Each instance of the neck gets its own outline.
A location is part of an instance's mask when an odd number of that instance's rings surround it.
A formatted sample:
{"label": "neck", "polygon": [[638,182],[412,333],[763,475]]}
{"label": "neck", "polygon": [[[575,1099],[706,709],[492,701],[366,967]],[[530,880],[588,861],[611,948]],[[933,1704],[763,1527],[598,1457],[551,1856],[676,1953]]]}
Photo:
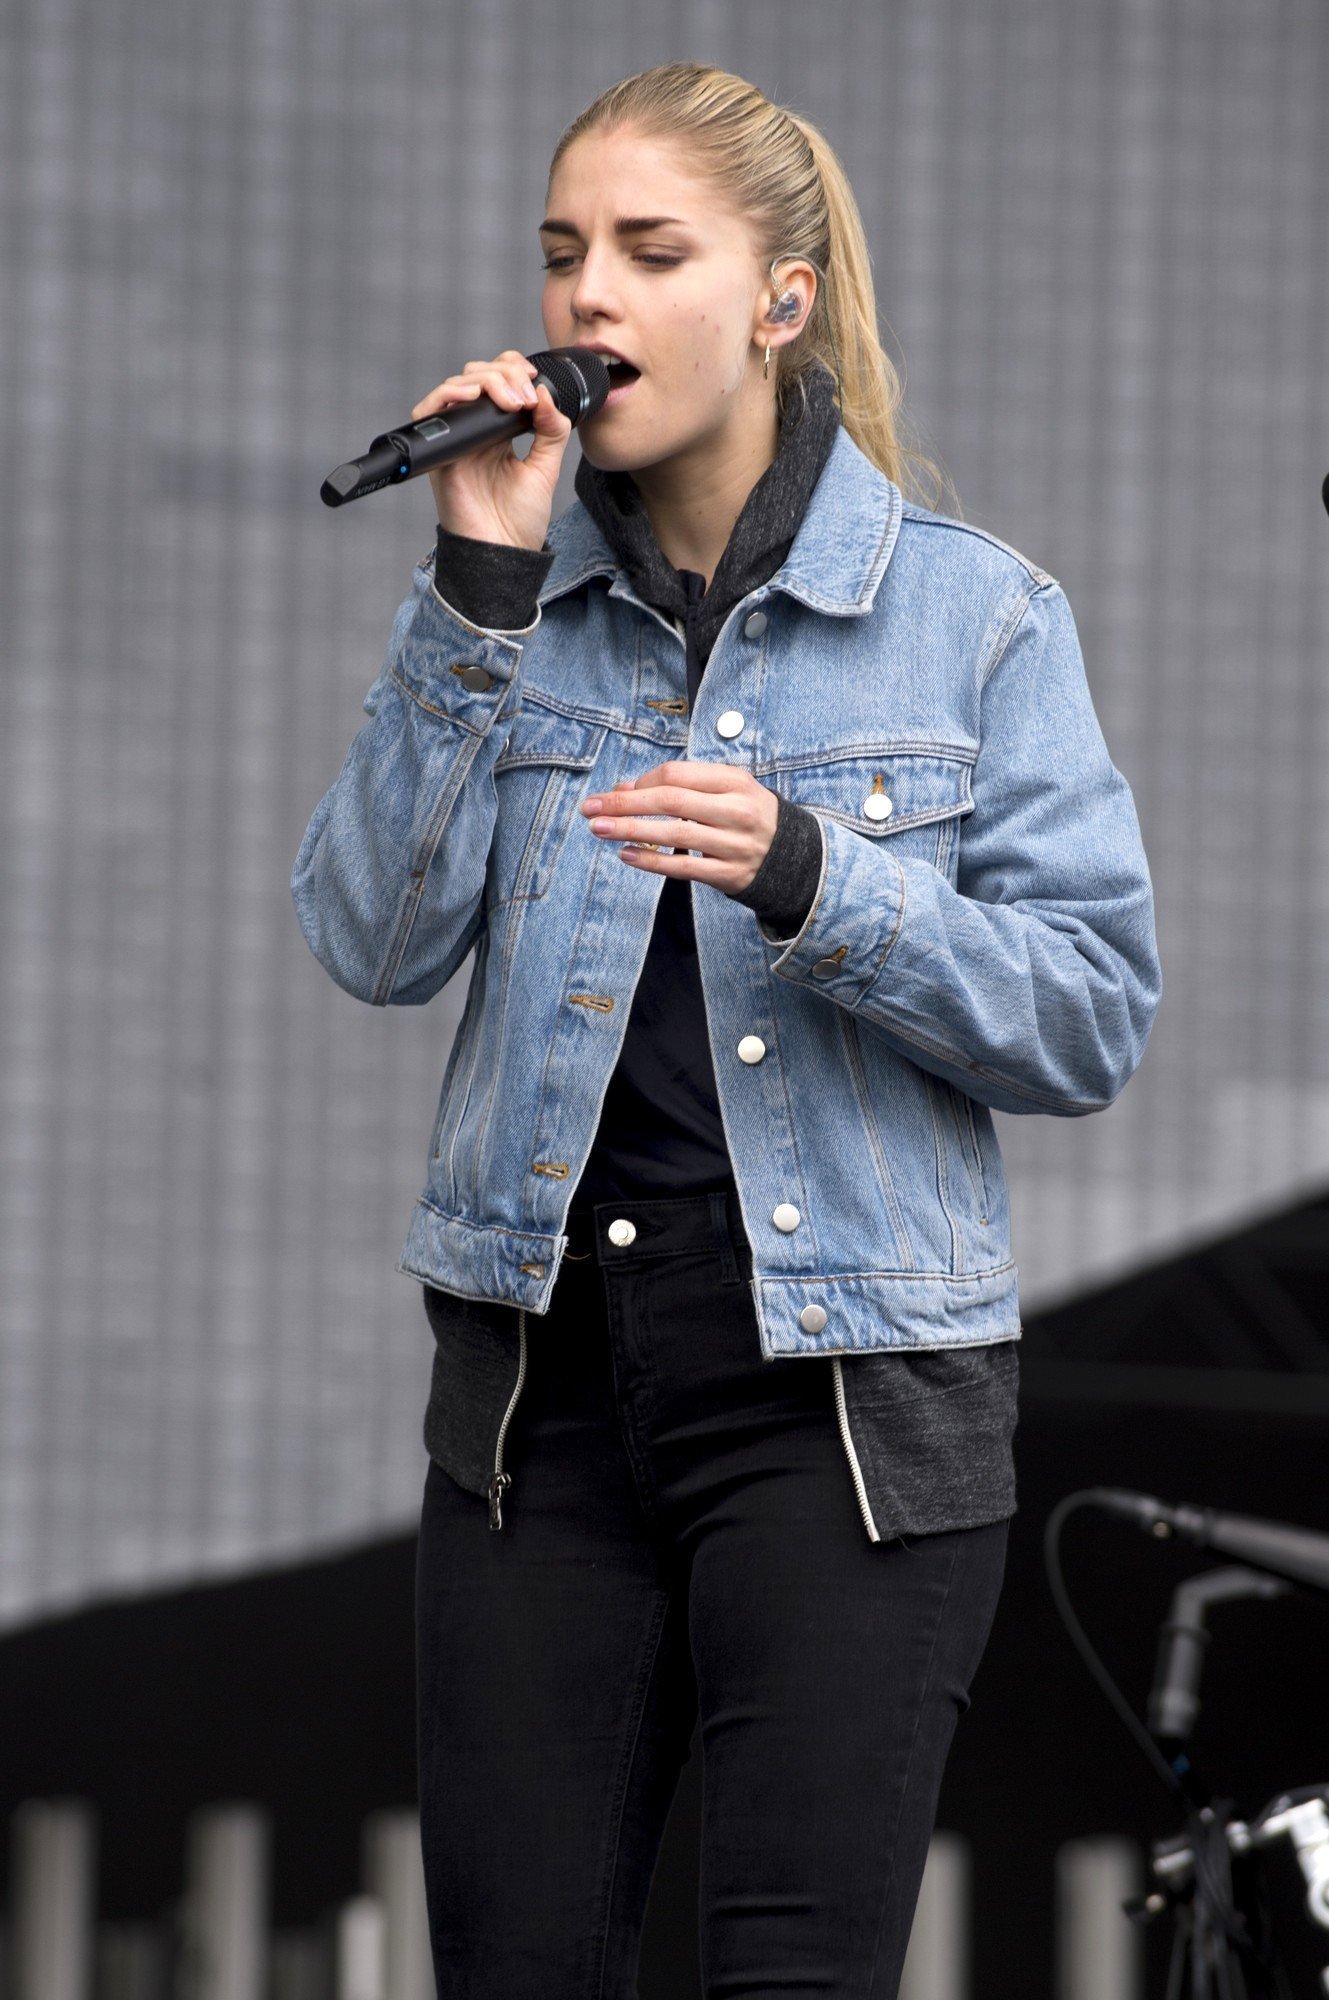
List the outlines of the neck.
{"label": "neck", "polygon": [[675,568],[699,571],[710,583],[748,496],[758,479],[776,460],[780,428],[774,403],[764,399],[755,421],[696,443],[659,464],[632,472],[660,551]]}

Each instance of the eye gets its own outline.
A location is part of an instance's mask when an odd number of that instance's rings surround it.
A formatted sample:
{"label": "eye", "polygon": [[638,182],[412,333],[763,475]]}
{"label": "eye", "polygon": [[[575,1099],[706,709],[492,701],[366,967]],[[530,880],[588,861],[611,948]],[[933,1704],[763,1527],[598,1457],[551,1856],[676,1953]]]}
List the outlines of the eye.
{"label": "eye", "polygon": [[[664,256],[657,253],[639,253],[641,262],[652,268],[664,269],[677,267],[684,260],[677,256]],[[574,260],[570,255],[564,254],[545,260],[542,267],[547,271],[562,272],[569,269]]]}

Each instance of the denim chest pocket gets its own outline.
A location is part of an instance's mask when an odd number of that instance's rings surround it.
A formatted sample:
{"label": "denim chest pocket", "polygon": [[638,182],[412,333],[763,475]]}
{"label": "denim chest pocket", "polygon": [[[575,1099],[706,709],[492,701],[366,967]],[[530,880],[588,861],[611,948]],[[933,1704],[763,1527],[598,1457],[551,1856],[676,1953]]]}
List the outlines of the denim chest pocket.
{"label": "denim chest pocket", "polygon": [[498,806],[489,869],[489,906],[545,895],[588,784],[609,726],[543,708],[527,700],[523,704],[492,771]]}
{"label": "denim chest pocket", "polygon": [[960,822],[974,807],[971,789],[972,758],[964,753],[944,751],[934,747],[885,742],[848,746],[776,766],[767,781],[789,799],[872,839],[888,839],[900,844],[900,851],[945,866],[955,853]]}

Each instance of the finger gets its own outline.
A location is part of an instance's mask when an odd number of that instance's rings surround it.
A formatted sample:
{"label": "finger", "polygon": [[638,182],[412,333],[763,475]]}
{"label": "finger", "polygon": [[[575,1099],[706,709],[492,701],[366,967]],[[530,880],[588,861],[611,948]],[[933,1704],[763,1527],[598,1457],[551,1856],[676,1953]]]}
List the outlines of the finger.
{"label": "finger", "polygon": [[558,409],[546,384],[540,382],[536,387],[536,400],[532,412],[537,434],[536,442],[528,458],[540,449],[558,448],[565,442],[572,429],[571,420]]}
{"label": "finger", "polygon": [[695,849],[713,859],[730,861],[741,859],[747,854],[750,844],[742,832],[698,821],[664,816],[657,818],[624,817],[596,836],[610,843],[631,843],[647,847]]}
{"label": "finger", "polygon": [[530,406],[533,402],[531,377],[534,371],[524,356],[511,349],[492,362],[467,362],[465,371],[469,378],[478,380],[495,401]]}
{"label": "finger", "polygon": [[626,865],[650,872],[677,878],[690,879],[724,890],[737,885],[741,878],[736,875],[732,861],[710,860],[685,853],[670,854],[635,848],[624,847],[619,849],[617,858]]}
{"label": "finger", "polygon": [[516,350],[507,350],[493,361],[469,360],[460,373],[446,378],[413,407],[411,417],[416,421],[455,400],[473,398],[487,392],[494,401],[505,406],[536,408],[532,379],[538,371],[528,357]]}
{"label": "finger", "polygon": [[455,375],[437,386],[413,408],[411,414],[414,421],[447,406],[454,401],[471,399],[483,392],[478,382]]}
{"label": "finger", "polygon": [[531,407],[535,402],[534,392],[528,382],[519,383],[507,372],[490,367],[480,379],[485,392],[497,404],[504,407]]}
{"label": "finger", "polygon": [[635,787],[668,784],[683,785],[691,789],[720,791],[744,789],[751,781],[751,773],[735,765],[679,759],[667,762],[650,769],[633,781]]}
{"label": "finger", "polygon": [[626,793],[603,797],[594,817],[630,814],[638,815],[657,814],[675,816],[700,823],[733,825],[738,823],[743,814],[746,792],[744,787],[717,788],[706,792],[672,784],[649,787],[632,787]]}

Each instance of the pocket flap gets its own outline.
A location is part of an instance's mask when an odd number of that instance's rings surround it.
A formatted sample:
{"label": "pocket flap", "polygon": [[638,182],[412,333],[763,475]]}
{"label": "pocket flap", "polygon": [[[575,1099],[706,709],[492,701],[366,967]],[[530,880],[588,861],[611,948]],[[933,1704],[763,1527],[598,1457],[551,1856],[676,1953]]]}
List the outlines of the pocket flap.
{"label": "pocket flap", "polygon": [[971,783],[972,759],[960,754],[945,754],[932,749],[906,749],[893,744],[827,752],[795,764],[781,764],[770,775],[768,783],[795,803],[823,813],[870,837],[886,836],[919,825],[973,811]]}
{"label": "pocket flap", "polygon": [[587,771],[594,765],[607,731],[607,724],[567,715],[541,706],[525,697],[511,728],[507,741],[494,766],[496,772],[530,765],[553,766]]}

